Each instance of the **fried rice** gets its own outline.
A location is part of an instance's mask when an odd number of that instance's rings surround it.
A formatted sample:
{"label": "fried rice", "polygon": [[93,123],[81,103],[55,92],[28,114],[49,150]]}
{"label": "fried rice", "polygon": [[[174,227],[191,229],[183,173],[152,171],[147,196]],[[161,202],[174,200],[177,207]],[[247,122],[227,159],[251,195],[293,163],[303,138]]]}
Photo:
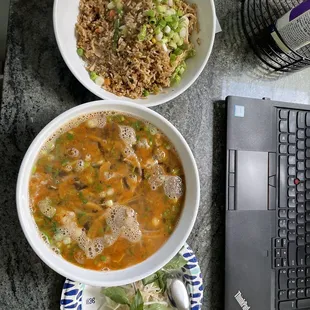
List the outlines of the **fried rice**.
{"label": "fried rice", "polygon": [[[187,26],[186,32],[183,28],[178,30],[184,37],[174,35],[177,39],[178,46],[173,42],[165,42],[164,37],[172,37],[170,24],[156,9],[160,9],[154,0],[115,0],[111,2],[107,0],[80,0],[79,8],[80,10],[76,27],[78,53],[83,59],[92,79],[106,90],[120,96],[125,96],[133,99],[146,97],[150,94],[158,94],[164,88],[170,87],[172,83],[178,82],[185,69],[185,61],[194,51],[193,46],[189,39],[193,31],[198,29],[196,6],[187,4],[184,0],[163,0],[168,2],[164,7],[171,12],[181,12],[178,23]],[[159,20],[163,20],[164,27],[160,28]],[[156,13],[156,18],[150,17]]]}

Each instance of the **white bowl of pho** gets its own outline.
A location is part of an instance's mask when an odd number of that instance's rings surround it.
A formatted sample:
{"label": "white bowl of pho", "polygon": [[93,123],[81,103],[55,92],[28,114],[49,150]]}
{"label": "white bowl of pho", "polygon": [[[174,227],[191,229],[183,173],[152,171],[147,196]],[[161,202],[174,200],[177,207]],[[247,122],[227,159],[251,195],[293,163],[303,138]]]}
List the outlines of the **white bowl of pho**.
{"label": "white bowl of pho", "polygon": [[199,205],[199,178],[195,160],[189,147],[177,129],[164,118],[148,108],[131,103],[112,101],[96,101],[75,107],[58,116],[41,131],[30,146],[23,160],[18,177],[16,198],[19,219],[26,238],[39,257],[50,267],[65,277],[94,286],[113,286],[127,284],[144,278],[160,269],[176,255],[190,234],[196,218]]}
{"label": "white bowl of pho", "polygon": [[80,82],[93,93],[104,99],[131,101],[148,106],[154,106],[171,100],[186,90],[198,77],[207,63],[213,46],[215,31],[215,10],[213,0],[151,0],[147,1],[135,0],[54,0],[54,30],[58,46],[64,60],[71,71]]}

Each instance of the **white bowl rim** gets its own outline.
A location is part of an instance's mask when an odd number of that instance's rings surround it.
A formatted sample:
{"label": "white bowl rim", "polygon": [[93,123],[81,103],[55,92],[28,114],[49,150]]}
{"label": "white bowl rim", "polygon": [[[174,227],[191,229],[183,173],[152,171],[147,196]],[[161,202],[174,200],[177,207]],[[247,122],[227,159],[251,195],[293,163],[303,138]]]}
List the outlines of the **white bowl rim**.
{"label": "white bowl rim", "polygon": [[[214,0],[210,0],[213,21],[212,22],[212,34],[211,39],[210,46],[199,69],[185,85],[181,88],[175,91],[171,92],[163,98],[156,101],[157,102],[143,104],[143,106],[150,107],[159,105],[165,103],[174,99],[180,95],[188,89],[198,78],[205,67],[207,63],[212,52],[215,38],[216,26],[216,14]],[[57,5],[62,0],[54,0],[53,13],[53,26],[57,45],[59,49],[63,59],[69,69],[80,83],[87,89],[94,94],[100,98],[110,100],[109,97],[105,96],[95,88],[91,89],[87,86],[86,82],[80,77],[75,68],[65,56],[62,46],[60,42],[58,31],[56,26],[57,14],[56,15],[57,9]],[[123,101],[127,102],[129,98],[123,97],[119,97],[118,101]]]}
{"label": "white bowl rim", "polygon": [[[193,155],[186,141],[178,130],[167,120],[155,111],[131,102],[126,102],[114,100],[99,100],[79,105],[64,112],[55,118],[42,129],[30,145],[25,155],[20,168],[17,181],[16,192],[17,212],[22,229],[30,245],[37,255],[52,269],[67,278],[87,284],[95,286],[114,286],[126,284],[140,280],[150,275],[160,269],[174,257],[185,243],[193,228],[198,213],[200,198],[200,183],[198,169]],[[104,273],[79,267],[73,264],[68,262],[59,255],[57,255],[48,248],[38,233],[36,237],[32,238],[27,228],[28,222],[23,215],[23,210],[24,206],[22,197],[25,191],[25,185],[28,192],[28,181],[30,176],[32,164],[29,168],[30,163],[34,164],[38,151],[37,144],[42,144],[57,128],[80,115],[91,113],[85,111],[88,107],[97,108],[98,112],[101,106],[103,110],[113,110],[113,108],[104,109],[104,105],[111,105],[115,106],[115,111],[122,111],[122,107],[129,107],[136,111],[137,116],[140,110],[158,119],[166,125],[180,141],[190,160],[191,169],[193,169],[195,190],[190,221],[186,222],[186,231],[182,231],[183,237],[177,237],[177,244],[173,244],[173,249],[165,247],[169,240],[173,238],[178,227],[165,244],[155,253],[143,262],[121,270],[108,272]],[[67,269],[73,269],[84,275],[89,274],[94,276],[99,274],[119,274],[129,270],[136,269],[143,265],[145,270],[147,264],[153,266],[139,274],[131,274],[130,279],[126,276],[122,279],[105,281],[105,279],[94,280],[91,276],[85,277],[73,272],[68,272]],[[164,247],[170,254],[165,256],[165,259],[162,258],[161,262],[156,262],[157,254],[161,252]],[[55,264],[56,259],[61,265]],[[24,180],[27,179],[26,186]],[[50,251],[50,256],[46,253]],[[128,112],[134,114],[136,112]],[[35,241],[39,242],[37,245]],[[180,223],[182,218],[181,214]]]}

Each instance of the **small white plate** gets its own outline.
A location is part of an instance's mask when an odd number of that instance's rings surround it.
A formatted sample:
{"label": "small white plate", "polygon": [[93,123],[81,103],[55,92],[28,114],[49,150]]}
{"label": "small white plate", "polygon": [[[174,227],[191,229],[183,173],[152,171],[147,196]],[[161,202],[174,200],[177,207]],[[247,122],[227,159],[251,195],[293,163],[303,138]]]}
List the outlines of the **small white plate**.
{"label": "small white plate", "polygon": [[[60,304],[60,309],[63,310],[71,309],[76,310],[96,310],[103,304],[103,298],[100,292],[101,288],[87,285],[67,279],[66,280],[63,287]],[[191,248],[186,243],[179,253],[187,260],[187,264],[182,269],[183,275],[183,279],[186,284],[187,290],[190,298],[191,310],[201,310],[203,295],[203,283],[200,268],[196,257]]]}

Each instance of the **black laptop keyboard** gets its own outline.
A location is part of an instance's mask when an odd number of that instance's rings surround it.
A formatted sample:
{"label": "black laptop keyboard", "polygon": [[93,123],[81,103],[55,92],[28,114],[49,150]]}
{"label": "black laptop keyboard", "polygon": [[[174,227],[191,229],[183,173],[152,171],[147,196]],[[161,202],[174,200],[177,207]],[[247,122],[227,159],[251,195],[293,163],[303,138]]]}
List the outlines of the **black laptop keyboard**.
{"label": "black laptop keyboard", "polygon": [[298,110],[278,109],[278,136],[278,181],[277,228],[277,237],[274,241],[274,267],[276,271],[277,290],[276,291],[276,309],[281,310],[301,309],[310,310],[310,112]]}

